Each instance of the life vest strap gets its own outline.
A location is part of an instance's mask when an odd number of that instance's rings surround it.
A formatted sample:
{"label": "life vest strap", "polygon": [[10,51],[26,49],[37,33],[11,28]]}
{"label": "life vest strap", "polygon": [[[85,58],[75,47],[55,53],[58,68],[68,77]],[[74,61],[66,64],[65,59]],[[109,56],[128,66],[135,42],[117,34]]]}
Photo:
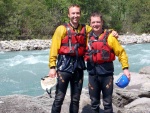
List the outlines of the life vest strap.
{"label": "life vest strap", "polygon": [[[86,45],[77,43],[75,44],[71,44],[71,46],[78,46],[76,47],[83,46],[84,47]],[[66,43],[62,43],[61,46],[68,46],[70,45]]]}
{"label": "life vest strap", "polygon": [[[76,38],[79,36],[80,36],[84,37],[85,43],[86,41],[86,32],[85,25],[84,24],[80,24],[82,25],[81,31],[83,32],[80,32],[78,33],[74,31],[75,30],[70,27],[72,26],[70,25],[66,23],[66,24],[63,25],[66,27],[68,39],[68,43],[62,43],[61,46],[68,46],[69,49],[68,52],[70,54],[75,52],[76,56],[78,57],[79,52],[78,54],[78,48],[81,47],[85,47],[85,44],[81,44],[77,43],[73,44],[72,41],[72,37],[74,37],[77,41],[77,42],[80,40]],[[72,48],[74,45],[74,49]],[[72,29],[73,31],[72,33]],[[82,31],[84,30],[84,32]]]}

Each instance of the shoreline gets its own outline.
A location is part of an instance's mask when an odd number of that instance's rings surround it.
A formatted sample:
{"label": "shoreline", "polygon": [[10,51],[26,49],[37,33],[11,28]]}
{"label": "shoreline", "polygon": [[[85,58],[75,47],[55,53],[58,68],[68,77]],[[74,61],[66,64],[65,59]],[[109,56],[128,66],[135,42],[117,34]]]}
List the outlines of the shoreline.
{"label": "shoreline", "polygon": [[[14,40],[6,41],[8,40],[2,41],[0,41],[0,52],[16,51],[25,51],[36,50],[40,50],[49,49],[51,44],[51,39],[44,39],[46,40],[42,39],[44,40],[40,39],[33,39],[31,40]],[[137,35],[133,34],[135,35],[119,35],[118,41],[123,45],[131,44],[135,44],[150,43],[150,35],[148,34]]]}
{"label": "shoreline", "polygon": [[[150,99],[149,94],[150,86],[149,82],[150,78],[149,79],[150,73],[150,67],[144,67],[143,69],[144,73],[136,73],[132,72],[132,79],[127,87],[123,89],[120,88],[115,86],[113,92],[112,105],[113,103],[113,111],[116,113],[149,113],[150,111],[149,106],[150,108]],[[49,96],[45,91],[44,94],[37,96],[33,96],[17,94],[10,95],[4,96],[0,96],[0,103],[1,107],[0,108],[0,112],[5,113],[11,112],[20,113],[29,113],[33,112],[40,113],[49,113],[49,111],[51,111],[53,101],[54,101],[55,90],[53,90],[52,93],[52,98],[49,98]],[[86,113],[91,113],[91,110],[90,105],[91,101],[89,97],[89,93],[88,88],[83,88],[82,90],[79,107],[79,112]],[[68,102],[70,102],[70,90],[68,89],[64,99],[63,105],[62,106],[61,113],[67,113],[68,111]],[[100,110],[103,111],[104,109],[103,104],[100,104]],[[12,109],[9,109],[5,106],[8,106]],[[114,80],[117,79],[117,77],[115,77]],[[102,103],[103,103],[102,99],[101,102]]]}
{"label": "shoreline", "polygon": [[4,52],[15,51],[23,51],[38,50],[42,50],[49,49],[51,44],[51,40],[45,39],[46,40],[38,39],[35,39],[31,40],[14,40],[6,41],[8,40],[2,41],[0,41],[0,52]]}

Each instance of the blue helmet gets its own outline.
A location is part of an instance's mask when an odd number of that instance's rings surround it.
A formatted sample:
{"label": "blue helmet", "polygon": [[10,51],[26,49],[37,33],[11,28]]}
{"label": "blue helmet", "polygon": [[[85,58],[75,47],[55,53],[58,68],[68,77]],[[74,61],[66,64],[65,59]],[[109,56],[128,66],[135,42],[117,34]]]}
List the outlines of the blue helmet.
{"label": "blue helmet", "polygon": [[129,83],[130,82],[126,75],[123,74],[115,83],[118,87],[123,88],[125,88]]}

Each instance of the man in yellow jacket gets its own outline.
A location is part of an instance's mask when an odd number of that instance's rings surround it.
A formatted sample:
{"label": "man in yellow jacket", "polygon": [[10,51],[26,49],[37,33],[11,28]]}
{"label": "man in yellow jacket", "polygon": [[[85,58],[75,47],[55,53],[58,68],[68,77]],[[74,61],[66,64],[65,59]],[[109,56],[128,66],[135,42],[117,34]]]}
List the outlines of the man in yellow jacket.
{"label": "man in yellow jacket", "polygon": [[99,113],[99,109],[101,93],[102,92],[103,97],[104,113],[113,113],[112,103],[113,83],[113,78],[114,68],[113,61],[115,60],[115,56],[119,57],[118,58],[118,59],[122,65],[122,68],[124,73],[128,78],[130,81],[130,73],[128,69],[129,68],[128,59],[127,55],[124,49],[120,44],[116,38],[106,30],[103,29],[103,21],[102,16],[100,13],[96,12],[94,13],[92,13],[90,17],[90,26],[92,27],[92,31],[89,33],[88,42],[86,50],[85,59],[87,62],[87,69],[89,77],[89,92],[91,101],[91,105],[92,113]]}
{"label": "man in yellow jacket", "polygon": [[[49,65],[50,69],[49,74],[50,77],[54,77],[57,76],[58,78],[58,83],[56,87],[56,94],[55,99],[53,103],[51,113],[60,113],[62,104],[67,90],[68,84],[70,83],[71,102],[69,108],[69,113],[78,113],[80,96],[82,90],[83,80],[83,72],[86,68],[83,56],[84,56],[85,52],[87,37],[88,33],[90,32],[92,28],[90,26],[82,24],[79,24],[79,20],[81,15],[81,11],[79,6],[77,5],[71,5],[68,9],[68,16],[70,20],[68,24],[61,25],[57,27],[52,38],[52,42],[50,52],[49,61]],[[113,34],[117,37],[118,34],[115,31]],[[56,64],[57,61],[57,66]],[[57,67],[57,72],[56,70]]]}

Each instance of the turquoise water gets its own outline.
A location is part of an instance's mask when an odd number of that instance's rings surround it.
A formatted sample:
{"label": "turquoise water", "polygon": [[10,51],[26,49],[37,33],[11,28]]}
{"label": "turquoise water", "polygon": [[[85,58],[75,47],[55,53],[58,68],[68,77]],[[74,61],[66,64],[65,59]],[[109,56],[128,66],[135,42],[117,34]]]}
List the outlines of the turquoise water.
{"label": "turquoise water", "polygon": [[[41,88],[40,84],[40,80],[43,76],[47,75],[49,71],[48,64],[48,60],[49,50],[42,50],[38,51],[29,51],[9,52],[0,52],[0,96],[15,94],[21,94],[26,95],[37,96],[43,94],[44,92]],[[123,45],[127,53],[129,58],[130,70],[132,72],[139,72],[139,71],[142,67],[150,65],[150,44],[136,44],[134,45]],[[114,63],[115,67],[115,75],[117,75],[122,72],[120,63],[119,63],[117,57]],[[84,87],[87,86],[87,73],[85,70],[84,83]]]}

